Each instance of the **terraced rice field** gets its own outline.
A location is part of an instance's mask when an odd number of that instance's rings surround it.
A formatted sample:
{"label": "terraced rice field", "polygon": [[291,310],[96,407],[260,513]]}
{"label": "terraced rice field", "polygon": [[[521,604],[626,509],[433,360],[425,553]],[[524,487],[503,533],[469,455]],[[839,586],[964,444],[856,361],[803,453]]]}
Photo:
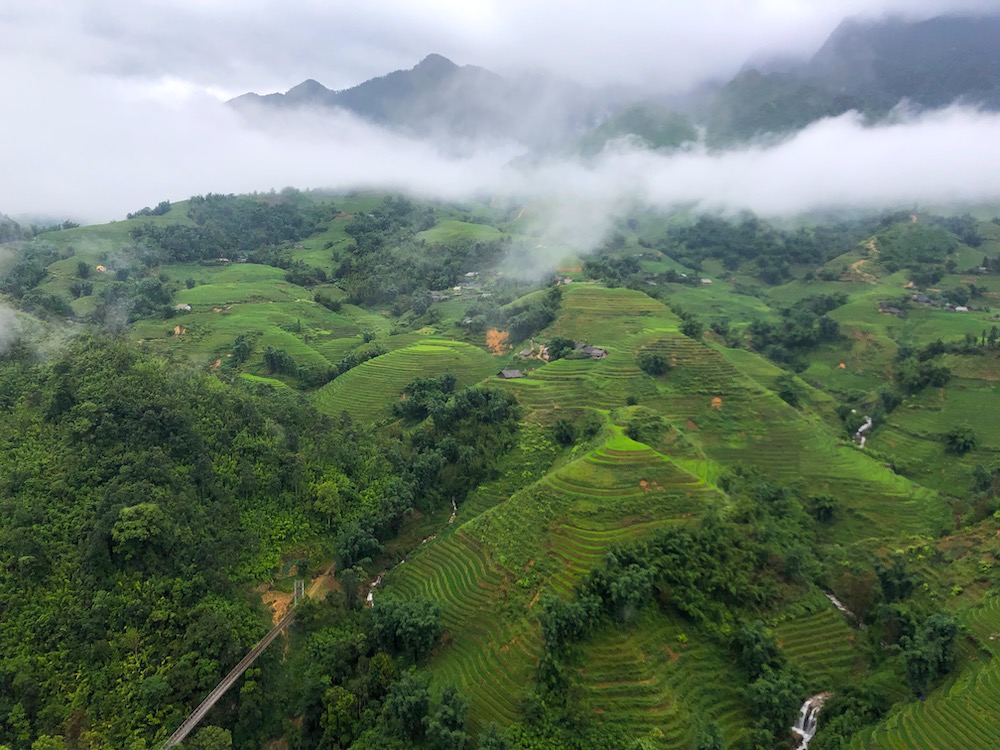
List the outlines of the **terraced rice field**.
{"label": "terraced rice field", "polygon": [[914,701],[894,712],[873,731],[857,738],[851,745],[852,750],[898,750],[913,748],[933,750],[962,750],[1000,747],[1000,633],[1000,597],[992,595],[962,615],[962,623],[984,653],[977,660],[970,662],[956,678],[932,693],[923,701]]}
{"label": "terraced rice field", "polygon": [[629,396],[636,396],[641,403],[652,403],[659,397],[653,380],[642,376],[631,354],[618,350],[602,360],[558,360],[533,370],[527,378],[506,381],[497,378],[495,382],[515,395],[520,403],[530,410],[548,410],[590,407],[608,410],[624,406]]}
{"label": "terraced rice field", "polygon": [[[689,414],[699,421],[698,441],[708,456],[726,465],[739,462],[758,468],[768,476],[802,488],[812,494],[832,494],[840,500],[844,508],[867,526],[864,537],[882,533],[888,536],[900,534],[938,534],[947,520],[947,506],[937,494],[894,473],[867,452],[837,441],[824,423],[803,416],[769,393],[756,395],[746,404],[733,397],[725,400],[718,416],[678,399],[677,405],[688,410],[673,417],[679,421]],[[744,411],[728,422],[725,415],[731,407]]]}
{"label": "terraced rice field", "polygon": [[447,629],[443,644],[435,653],[430,667],[433,679],[437,685],[455,684],[470,702],[473,724],[478,727],[492,721],[504,724],[516,720],[518,700],[530,690],[541,647],[537,625],[529,618],[510,623],[498,611],[506,576],[489,559],[481,544],[460,532],[428,542],[387,578],[387,589],[412,597],[418,596],[435,601],[441,606],[443,623]]}
{"label": "terraced rice field", "polygon": [[[237,336],[241,334],[264,334],[257,342],[258,357],[251,365],[260,366],[260,350],[267,345],[285,349],[300,364],[317,366],[330,363],[320,350],[323,342],[336,337],[355,336],[359,330],[351,321],[307,299],[287,302],[252,302],[221,306],[207,306],[177,315],[168,320],[141,321],[135,325],[134,336],[160,355],[186,356],[194,362],[204,365],[230,351]],[[175,335],[175,326],[181,326],[182,335]],[[361,342],[357,337],[355,345]]]}
{"label": "terraced rice field", "polygon": [[624,405],[624,400],[614,401],[610,394],[602,393],[593,380],[594,372],[607,366],[604,361],[562,359],[547,364],[531,372],[528,377],[514,380],[503,380],[496,377],[493,382],[514,394],[520,404],[531,410],[542,410],[585,407],[589,406],[606,409]]}
{"label": "terraced rice field", "polygon": [[416,237],[430,244],[450,243],[467,239],[472,240],[485,241],[498,240],[503,237],[503,233],[492,225],[471,223],[454,219],[443,219],[429,229],[418,233]]}
{"label": "terraced rice field", "polygon": [[990,662],[968,666],[951,685],[941,688],[923,701],[915,701],[895,712],[872,732],[851,742],[852,750],[870,749],[891,750],[958,750],[983,749],[1000,747],[1000,661],[994,658]]}
{"label": "terraced rice field", "polygon": [[848,683],[855,667],[864,667],[859,661],[860,654],[856,647],[857,633],[850,627],[841,613],[831,606],[812,614],[805,615],[779,624],[773,629],[779,645],[791,664],[798,668],[806,678],[815,692],[830,690]]}
{"label": "terraced rice field", "polygon": [[497,361],[484,351],[465,343],[439,339],[429,339],[392,352],[361,364],[320,389],[313,394],[313,401],[320,411],[334,416],[346,411],[356,421],[373,422],[390,415],[390,408],[406,385],[419,377],[439,376],[449,373],[456,376],[459,387],[466,387],[482,380],[498,369]]}
{"label": "terraced rice field", "polygon": [[515,571],[536,560],[541,571],[555,575],[547,584],[559,591],[567,591],[591,568],[612,545],[653,533],[657,529],[699,515],[718,497],[713,487],[647,446],[624,437],[619,431],[600,448],[566,465],[511,497],[508,501],[469,522],[468,531],[489,546],[500,563]]}
{"label": "terraced rice field", "polygon": [[986,597],[979,605],[966,611],[961,622],[983,650],[990,652],[995,656],[1000,656],[1000,595],[994,594]]}
{"label": "terraced rice field", "polygon": [[677,330],[678,318],[661,303],[640,292],[623,288],[611,289],[591,284],[572,284],[564,287],[559,319],[544,333],[547,337],[562,336],[577,341],[585,341],[596,346],[607,346],[613,353],[625,337],[650,329]]}
{"label": "terraced rice field", "polygon": [[613,546],[652,535],[657,530],[700,514],[716,496],[712,487],[644,445],[621,438],[603,446],[583,459],[547,476],[543,482],[546,491],[559,498],[568,513],[550,527],[549,554],[557,564],[551,567],[556,571],[547,585],[561,593],[569,593],[587,571],[599,565],[605,553]]}
{"label": "terraced rice field", "polygon": [[[458,533],[431,541],[389,577],[388,585],[408,596],[425,596],[441,603],[449,632],[446,645],[433,658],[431,668],[436,680],[459,684],[471,697],[476,722],[513,720],[517,699],[529,688],[541,646],[534,617],[519,604],[509,616],[500,614],[509,587],[518,577],[538,581],[535,585],[566,595],[587,571],[596,565],[611,546],[646,537],[667,526],[698,514],[717,497],[714,488],[651,449],[617,433],[600,448],[557,471],[462,526]],[[491,563],[492,558],[505,561],[503,567]]]}
{"label": "terraced rice field", "polygon": [[941,434],[953,425],[967,423],[975,429],[980,449],[995,451],[1000,450],[1000,436],[995,428],[995,415],[1000,407],[1000,389],[990,386],[981,389],[959,390],[956,382],[955,387],[940,391],[940,396],[933,401],[921,404],[921,408],[900,407],[891,414],[890,422],[906,431],[939,444]]}
{"label": "terraced rice field", "polygon": [[[635,626],[602,629],[582,645],[578,674],[598,721],[604,721],[638,738],[659,731],[663,733],[662,748],[690,748],[699,722],[710,719],[718,722],[729,745],[736,741],[749,721],[738,686],[742,679],[736,672],[728,654],[712,643],[686,631],[684,622],[652,612]],[[698,678],[705,673],[714,674],[712,681]]]}
{"label": "terraced rice field", "polygon": [[715,350],[698,341],[679,334],[662,336],[646,344],[642,349],[662,354],[673,367],[666,379],[671,390],[687,393],[725,397],[745,394],[751,384],[735,367]]}

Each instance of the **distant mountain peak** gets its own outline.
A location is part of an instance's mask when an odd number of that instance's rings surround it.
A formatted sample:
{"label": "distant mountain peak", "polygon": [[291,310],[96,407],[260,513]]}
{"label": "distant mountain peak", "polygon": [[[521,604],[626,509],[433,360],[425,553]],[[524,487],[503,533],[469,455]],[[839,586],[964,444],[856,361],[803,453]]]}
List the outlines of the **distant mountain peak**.
{"label": "distant mountain peak", "polygon": [[329,93],[330,90],[314,79],[308,79],[288,90],[285,95],[287,101],[291,102],[310,101],[318,97],[322,97]]}
{"label": "distant mountain peak", "polygon": [[414,70],[423,70],[430,69],[443,72],[458,69],[458,65],[449,59],[437,53],[430,53],[415,66]]}

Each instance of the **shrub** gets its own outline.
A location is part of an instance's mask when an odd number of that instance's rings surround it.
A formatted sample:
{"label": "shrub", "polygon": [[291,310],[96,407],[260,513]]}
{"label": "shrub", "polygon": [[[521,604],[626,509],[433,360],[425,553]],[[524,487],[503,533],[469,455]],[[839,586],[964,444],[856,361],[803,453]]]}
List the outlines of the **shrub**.
{"label": "shrub", "polygon": [[945,442],[948,449],[952,452],[958,454],[964,454],[974,449],[978,443],[978,439],[972,427],[966,424],[955,426],[945,434]]}
{"label": "shrub", "polygon": [[643,351],[637,359],[638,365],[643,372],[654,377],[658,377],[667,373],[670,369],[670,365],[666,358],[661,354],[655,352]]}

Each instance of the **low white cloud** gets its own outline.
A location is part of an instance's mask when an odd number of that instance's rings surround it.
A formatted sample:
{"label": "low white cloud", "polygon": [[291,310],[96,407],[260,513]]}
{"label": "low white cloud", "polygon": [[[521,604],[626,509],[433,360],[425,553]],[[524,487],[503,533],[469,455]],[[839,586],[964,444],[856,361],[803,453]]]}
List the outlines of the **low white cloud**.
{"label": "low white cloud", "polygon": [[1000,200],[1000,115],[957,106],[948,109],[916,115],[886,125],[866,126],[855,112],[819,121],[779,145],[751,147],[713,154],[701,150],[670,156],[630,153],[609,159],[604,166],[612,172],[625,174],[638,185],[647,200],[655,204],[690,203],[707,210],[747,209],[766,216],[787,216],[824,209],[880,209],[916,204],[980,203]]}
{"label": "low white cloud", "polygon": [[209,94],[181,87],[181,95],[162,95],[137,82],[108,77],[70,76],[58,68],[38,66],[32,83],[16,78],[0,80],[2,100],[35,103],[0,120],[0,172],[0,211],[10,214],[42,214],[104,222],[164,199],[177,200],[199,193],[264,191],[290,186],[302,188],[390,188],[446,199],[499,197],[547,207],[554,231],[576,246],[598,241],[610,217],[635,201],[662,206],[691,205],[708,210],[751,210],[766,216],[786,216],[826,208],[879,208],[920,204],[1000,202],[1000,115],[959,107],[912,116],[899,115],[889,124],[866,126],[854,113],[818,122],[781,143],[715,153],[699,148],[667,155],[626,148],[609,151],[590,164],[564,158],[524,167],[516,148],[499,144],[467,145],[461,157],[445,155],[430,144],[394,134],[345,114],[289,114],[269,116],[253,125]]}

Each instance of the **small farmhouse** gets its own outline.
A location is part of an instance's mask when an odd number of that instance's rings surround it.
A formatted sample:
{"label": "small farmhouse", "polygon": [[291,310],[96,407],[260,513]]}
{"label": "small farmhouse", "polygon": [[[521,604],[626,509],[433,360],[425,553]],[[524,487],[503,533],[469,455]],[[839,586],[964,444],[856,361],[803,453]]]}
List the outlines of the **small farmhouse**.
{"label": "small farmhouse", "polygon": [[602,359],[606,357],[608,353],[606,349],[587,345],[579,348],[578,350],[594,359]]}

